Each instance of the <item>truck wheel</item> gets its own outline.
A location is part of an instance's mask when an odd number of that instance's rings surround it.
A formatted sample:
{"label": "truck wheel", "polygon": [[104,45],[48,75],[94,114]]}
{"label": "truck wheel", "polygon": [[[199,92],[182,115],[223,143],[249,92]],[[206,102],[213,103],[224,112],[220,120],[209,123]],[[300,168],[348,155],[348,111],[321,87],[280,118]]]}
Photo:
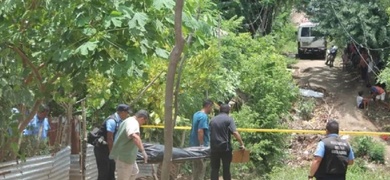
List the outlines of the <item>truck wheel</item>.
{"label": "truck wheel", "polygon": [[303,57],[304,55],[302,51],[298,51],[298,54],[297,55],[298,59],[303,59]]}

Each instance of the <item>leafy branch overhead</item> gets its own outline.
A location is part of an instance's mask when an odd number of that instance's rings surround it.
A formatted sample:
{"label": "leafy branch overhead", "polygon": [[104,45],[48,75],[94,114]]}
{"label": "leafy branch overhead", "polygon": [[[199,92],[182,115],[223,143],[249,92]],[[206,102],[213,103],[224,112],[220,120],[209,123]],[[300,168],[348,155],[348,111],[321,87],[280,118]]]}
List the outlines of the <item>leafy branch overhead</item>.
{"label": "leafy branch overhead", "polygon": [[320,23],[319,30],[335,39],[340,44],[345,43],[353,39],[358,43],[371,48],[378,48],[390,46],[390,28],[387,26],[389,22],[389,17],[386,13],[387,7],[383,6],[378,0],[362,1],[351,1],[347,0],[335,1],[326,1],[314,0],[306,3],[306,8],[303,10],[308,14],[312,21]]}

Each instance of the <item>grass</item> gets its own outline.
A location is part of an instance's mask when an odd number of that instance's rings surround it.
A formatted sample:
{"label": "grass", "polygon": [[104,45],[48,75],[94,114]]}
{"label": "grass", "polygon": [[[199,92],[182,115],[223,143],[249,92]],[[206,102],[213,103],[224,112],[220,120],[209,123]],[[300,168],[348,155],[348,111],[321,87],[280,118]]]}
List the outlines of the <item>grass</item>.
{"label": "grass", "polygon": [[[382,169],[373,171],[374,170],[369,170],[365,168],[360,167],[359,163],[356,163],[356,164],[350,167],[349,168],[347,172],[347,178],[345,179],[352,180],[363,180],[370,179],[381,180],[385,180],[389,179],[390,173],[390,172],[386,171]],[[276,168],[269,176],[269,180],[306,180],[308,175],[309,167],[302,167],[292,168],[285,166],[286,167]]]}

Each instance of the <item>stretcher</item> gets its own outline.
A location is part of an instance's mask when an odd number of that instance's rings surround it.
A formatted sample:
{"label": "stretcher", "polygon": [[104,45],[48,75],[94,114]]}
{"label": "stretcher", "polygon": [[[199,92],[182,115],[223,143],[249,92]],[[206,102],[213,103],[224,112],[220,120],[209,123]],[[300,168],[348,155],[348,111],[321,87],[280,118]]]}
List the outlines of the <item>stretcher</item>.
{"label": "stretcher", "polygon": [[[146,167],[148,172],[142,172],[144,169],[140,168],[140,173],[139,177],[150,176],[157,180],[161,177],[161,169],[162,163],[164,156],[164,145],[148,143],[143,143],[145,151],[148,156],[148,160],[145,165],[144,160],[142,153],[138,151],[137,158],[137,164],[139,164],[139,167]],[[170,175],[170,179],[175,179],[179,173],[180,165],[186,162],[191,161],[203,159],[208,159],[210,156],[210,147],[198,147],[176,148],[174,147],[172,150],[172,161]]]}

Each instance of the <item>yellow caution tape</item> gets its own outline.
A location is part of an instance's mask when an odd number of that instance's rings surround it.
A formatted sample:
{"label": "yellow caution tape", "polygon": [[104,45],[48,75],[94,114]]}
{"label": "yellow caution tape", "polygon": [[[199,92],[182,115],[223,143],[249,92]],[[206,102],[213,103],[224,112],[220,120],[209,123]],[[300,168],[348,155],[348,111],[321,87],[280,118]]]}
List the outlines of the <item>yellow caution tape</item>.
{"label": "yellow caution tape", "polygon": [[[325,134],[325,130],[305,130],[285,129],[257,129],[241,128],[237,128],[237,131],[242,132],[253,132],[260,133],[258,132],[278,133],[288,133],[307,134]],[[390,132],[376,132],[358,131],[341,131],[338,133],[345,135],[352,135],[371,136],[390,135]],[[189,130],[192,128],[188,126],[177,126],[173,128],[179,130]],[[164,126],[148,125],[144,125],[143,128],[155,128],[164,129]]]}

